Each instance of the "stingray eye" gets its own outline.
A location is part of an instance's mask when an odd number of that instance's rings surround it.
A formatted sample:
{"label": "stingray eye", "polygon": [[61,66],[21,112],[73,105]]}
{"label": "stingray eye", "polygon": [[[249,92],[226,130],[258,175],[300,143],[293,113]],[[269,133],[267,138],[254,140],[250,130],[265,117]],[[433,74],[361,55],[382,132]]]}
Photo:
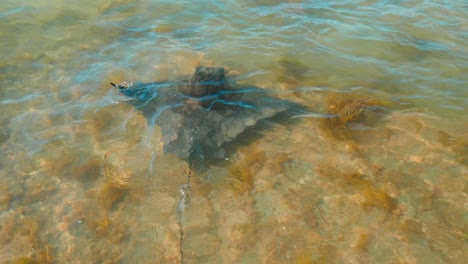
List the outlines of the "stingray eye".
{"label": "stingray eye", "polygon": [[125,89],[126,87],[120,84],[109,83],[112,85],[112,86],[118,89]]}
{"label": "stingray eye", "polygon": [[113,87],[120,89],[126,89],[134,85],[133,84],[132,82],[128,83],[127,82],[123,82],[118,84],[110,83]]}

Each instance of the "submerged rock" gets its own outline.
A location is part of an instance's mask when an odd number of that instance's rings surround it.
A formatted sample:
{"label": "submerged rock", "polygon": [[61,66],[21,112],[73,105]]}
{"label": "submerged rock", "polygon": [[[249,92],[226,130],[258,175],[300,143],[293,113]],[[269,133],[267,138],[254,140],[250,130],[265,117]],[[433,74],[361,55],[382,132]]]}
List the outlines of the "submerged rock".
{"label": "submerged rock", "polygon": [[262,129],[259,123],[263,120],[271,120],[277,122],[285,122],[288,118],[281,119],[280,116],[289,116],[303,112],[305,108],[299,104],[273,97],[268,90],[250,86],[241,86],[227,78],[224,68],[206,67],[198,67],[193,75],[186,80],[145,83],[128,83],[112,84],[122,94],[128,97],[127,103],[134,105],[147,119],[150,125],[158,125],[161,129],[166,151],[174,153],[182,159],[187,160],[191,166],[195,162],[205,163],[205,161],[224,158],[228,149],[236,146],[235,142],[247,131]]}

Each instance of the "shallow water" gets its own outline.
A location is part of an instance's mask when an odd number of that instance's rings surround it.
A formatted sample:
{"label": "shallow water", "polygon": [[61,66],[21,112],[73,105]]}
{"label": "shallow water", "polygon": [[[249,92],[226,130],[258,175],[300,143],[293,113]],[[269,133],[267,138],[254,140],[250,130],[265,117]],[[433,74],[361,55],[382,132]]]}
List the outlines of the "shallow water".
{"label": "shallow water", "polygon": [[[83,1],[73,4],[63,0],[32,1],[4,0],[0,3],[1,47],[0,80],[0,263],[33,261],[44,263],[173,263],[185,263],[462,263],[467,257],[467,231],[468,99],[467,7],[466,1],[304,1],[246,0],[229,3],[222,1],[139,1],[117,0]],[[298,116],[291,125],[275,125],[257,138],[237,147],[225,162],[212,165],[206,171],[190,173],[186,162],[169,153],[164,154],[159,127],[149,126],[143,116],[121,100],[109,82],[174,80],[181,76],[191,74],[198,65],[224,67],[243,83],[271,90],[279,97],[306,105],[312,113]]]}

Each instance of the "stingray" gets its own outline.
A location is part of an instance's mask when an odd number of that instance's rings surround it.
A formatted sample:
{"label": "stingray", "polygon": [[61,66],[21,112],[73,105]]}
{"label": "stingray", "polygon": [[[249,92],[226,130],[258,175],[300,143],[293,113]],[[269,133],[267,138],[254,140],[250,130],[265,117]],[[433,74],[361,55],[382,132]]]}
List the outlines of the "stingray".
{"label": "stingray", "polygon": [[227,78],[225,68],[215,67],[197,67],[194,74],[180,81],[166,81],[146,83],[124,83],[117,84],[111,83],[120,93],[127,97],[125,102],[135,106],[146,118],[151,126],[157,125],[161,129],[165,152],[172,152],[191,165],[195,163],[204,165],[208,160],[219,160],[225,158],[228,152],[236,146],[235,142],[241,142],[243,135],[250,131],[262,130],[263,124],[270,123],[276,118],[276,123],[289,118],[278,118],[278,116],[290,116],[304,112],[304,107],[297,103],[273,97],[270,91],[256,87],[238,84],[231,78]]}

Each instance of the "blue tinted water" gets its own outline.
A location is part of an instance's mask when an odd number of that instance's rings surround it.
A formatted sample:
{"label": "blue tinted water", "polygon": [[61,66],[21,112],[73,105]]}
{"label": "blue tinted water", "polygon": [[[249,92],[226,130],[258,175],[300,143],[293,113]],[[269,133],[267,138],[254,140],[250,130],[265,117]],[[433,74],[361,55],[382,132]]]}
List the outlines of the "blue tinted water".
{"label": "blue tinted water", "polygon": [[[379,0],[357,1],[244,0],[240,1],[143,1],[109,0],[71,2],[62,0],[33,1],[3,0],[0,4],[0,197],[0,260],[16,263],[25,260],[60,263],[86,262],[161,263],[181,262],[181,248],[186,263],[300,263],[329,262],[384,263],[462,263],[466,249],[467,138],[468,56],[466,41],[468,29],[467,1],[387,1]],[[225,164],[218,164],[193,178],[190,206],[184,208],[182,225],[185,231],[181,240],[177,208],[181,198],[179,190],[186,183],[187,163],[163,153],[165,137],[157,127],[149,126],[144,118],[113,91],[110,82],[175,80],[180,76],[190,75],[199,65],[225,67],[239,82],[271,90],[279,97],[306,105],[312,110],[290,126],[276,126],[254,141],[237,149]],[[363,110],[365,122],[326,122],[330,115]]]}

